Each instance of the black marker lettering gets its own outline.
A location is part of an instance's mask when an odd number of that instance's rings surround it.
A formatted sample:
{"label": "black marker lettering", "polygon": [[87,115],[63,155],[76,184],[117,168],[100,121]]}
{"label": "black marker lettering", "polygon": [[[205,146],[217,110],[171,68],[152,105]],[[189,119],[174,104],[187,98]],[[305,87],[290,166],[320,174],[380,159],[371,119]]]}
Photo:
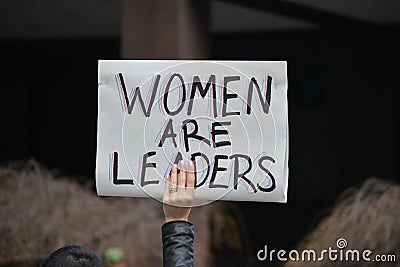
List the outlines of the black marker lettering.
{"label": "black marker lettering", "polygon": [[259,100],[265,114],[268,114],[271,100],[271,91],[272,77],[268,75],[267,78],[267,86],[266,91],[267,89],[265,100],[264,102],[263,95],[259,86],[256,79],[253,77],[250,82],[249,84],[248,93],[247,105],[246,114],[250,114],[251,112],[251,107],[254,85],[255,85]]}
{"label": "black marker lettering", "polygon": [[212,130],[211,132],[214,149],[216,147],[226,146],[231,145],[231,142],[229,141],[222,141],[216,142],[216,136],[219,135],[228,135],[228,131],[226,130],[218,130],[215,128],[225,125],[227,126],[232,124],[230,123],[232,122],[228,121],[226,122],[216,122],[212,123]]}
{"label": "black marker lettering", "polygon": [[228,185],[216,184],[214,184],[216,177],[218,171],[225,171],[228,169],[224,167],[219,167],[219,160],[224,159],[228,159],[228,156],[224,155],[215,155],[214,160],[214,164],[212,173],[209,185],[209,188],[228,188]]}
{"label": "black marker lettering", "polygon": [[217,116],[217,107],[216,94],[216,90],[215,79],[216,81],[215,75],[212,74],[209,79],[206,85],[205,89],[203,89],[203,87],[199,77],[194,75],[193,79],[188,106],[187,115],[191,115],[193,107],[193,100],[196,92],[196,88],[197,88],[202,98],[204,99],[209,90],[210,86],[212,87],[213,108],[213,114],[215,119]]}
{"label": "black marker lettering", "polygon": [[176,133],[174,133],[173,128],[172,119],[169,119],[169,120],[165,128],[159,143],[158,146],[158,147],[162,147],[164,143],[167,138],[172,138],[173,143],[175,148],[177,147],[176,140],[175,142]]}
{"label": "black marker lettering", "polygon": [[270,178],[271,180],[271,184],[268,188],[264,188],[258,183],[257,182],[257,186],[261,192],[269,192],[273,191],[276,187],[276,182],[274,177],[270,171],[265,167],[261,164],[266,160],[268,160],[274,163],[275,163],[275,161],[272,157],[268,156],[263,156],[258,160],[258,164],[261,169],[265,171]]}
{"label": "black marker lettering", "polygon": [[156,168],[156,163],[148,163],[147,160],[150,157],[156,155],[156,153],[154,150],[143,155],[142,165],[141,172],[141,186],[143,187],[150,184],[157,184],[160,182],[157,180],[145,181],[145,176],[146,168],[150,167],[152,168]]}
{"label": "black marker lettering", "polygon": [[226,76],[228,77],[224,77],[223,97],[222,116],[223,117],[225,117],[231,115],[240,115],[240,112],[226,112],[227,108],[227,103],[228,99],[238,98],[237,94],[229,94],[227,93],[228,89],[227,86],[228,82],[230,82],[240,80],[240,76]]}
{"label": "black marker lettering", "polygon": [[118,152],[113,152],[113,161],[112,178],[113,184],[118,185],[127,184],[132,185],[134,184],[132,179],[118,179]]}
{"label": "black marker lettering", "polygon": [[[238,185],[239,178],[243,179],[246,182],[251,186],[255,194],[256,191],[257,192],[256,188],[252,182],[245,176],[248,172],[249,173],[252,168],[252,162],[250,157],[246,155],[239,154],[235,154],[231,156],[230,155],[230,159],[234,159],[234,189],[237,189]],[[243,158],[243,159],[247,160],[248,165],[249,165],[247,169],[241,173],[239,173],[239,158]]]}
{"label": "black marker lettering", "polygon": [[154,102],[157,90],[160,78],[160,75],[157,75],[155,81],[151,90],[150,100],[147,107],[145,106],[139,87],[135,87],[133,94],[132,101],[130,104],[129,101],[128,96],[124,79],[122,73],[118,73],[118,77],[123,91],[124,99],[125,103],[128,108],[128,114],[131,114],[135,104],[137,97],[139,100],[139,105],[142,111],[146,117],[149,117],[151,112],[152,107]]}
{"label": "black marker lettering", "polygon": [[[211,146],[210,140],[209,140],[202,136],[198,135],[197,136],[198,130],[198,125],[195,119],[189,119],[182,122],[183,136],[186,152],[190,151],[189,150],[189,138],[193,138],[203,142],[210,146]],[[188,131],[187,126],[189,123],[193,125],[194,126],[194,130],[190,133],[188,135]]]}
{"label": "black marker lettering", "polygon": [[[165,92],[163,96],[163,102],[164,108],[167,114],[171,116],[173,116],[177,114],[183,109],[185,101],[186,101],[186,92],[184,80],[182,76],[178,73],[174,73],[170,78],[166,86]],[[181,101],[178,107],[175,111],[170,111],[168,107],[168,96],[170,88],[172,82],[175,77],[178,77],[179,81],[180,80],[183,92],[182,93]]]}
{"label": "black marker lettering", "polygon": [[195,172],[197,175],[197,170],[196,157],[201,156],[206,162],[207,170],[206,174],[203,179],[198,185],[197,176],[196,174],[195,181],[195,188],[202,186],[206,181],[209,174],[210,168],[210,163],[208,157],[204,154],[200,152],[196,152],[191,155],[191,160],[194,162]]}

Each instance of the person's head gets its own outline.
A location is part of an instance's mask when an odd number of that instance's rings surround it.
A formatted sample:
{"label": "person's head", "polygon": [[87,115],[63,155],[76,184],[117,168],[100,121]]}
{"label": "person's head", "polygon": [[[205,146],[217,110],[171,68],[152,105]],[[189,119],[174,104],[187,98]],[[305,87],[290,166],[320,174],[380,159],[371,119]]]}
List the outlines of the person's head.
{"label": "person's head", "polygon": [[42,265],[42,267],[103,267],[102,263],[98,256],[91,251],[83,247],[79,246],[67,246],[59,249],[55,251],[51,254],[47,258]]}

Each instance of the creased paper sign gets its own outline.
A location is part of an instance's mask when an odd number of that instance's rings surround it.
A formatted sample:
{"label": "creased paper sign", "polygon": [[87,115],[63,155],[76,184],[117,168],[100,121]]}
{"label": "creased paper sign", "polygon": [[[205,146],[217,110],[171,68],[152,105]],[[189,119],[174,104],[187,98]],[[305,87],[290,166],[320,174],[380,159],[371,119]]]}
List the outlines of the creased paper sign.
{"label": "creased paper sign", "polygon": [[256,61],[177,61],[155,60],[100,60],[98,78],[98,133],[96,179],[98,195],[111,196],[146,197],[162,198],[165,179],[173,164],[183,159],[194,160],[196,171],[195,195],[198,200],[210,201],[218,199],[244,201],[286,202],[288,181],[288,117],[287,94],[287,71],[286,62]]}

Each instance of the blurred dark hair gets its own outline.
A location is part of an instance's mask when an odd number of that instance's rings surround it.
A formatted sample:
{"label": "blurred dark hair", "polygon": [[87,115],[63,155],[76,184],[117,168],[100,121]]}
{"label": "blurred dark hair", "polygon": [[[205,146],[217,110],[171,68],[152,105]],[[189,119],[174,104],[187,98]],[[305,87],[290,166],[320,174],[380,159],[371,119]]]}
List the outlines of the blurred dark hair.
{"label": "blurred dark hair", "polygon": [[42,265],[42,267],[103,267],[102,263],[98,256],[91,251],[83,247],[79,246],[67,246],[59,249],[55,251],[51,254],[49,256]]}

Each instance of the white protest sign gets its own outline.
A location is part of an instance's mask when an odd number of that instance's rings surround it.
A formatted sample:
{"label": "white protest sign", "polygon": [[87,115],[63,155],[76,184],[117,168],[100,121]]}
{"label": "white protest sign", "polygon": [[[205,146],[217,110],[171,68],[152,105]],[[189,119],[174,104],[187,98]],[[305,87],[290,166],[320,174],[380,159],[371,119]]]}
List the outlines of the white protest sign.
{"label": "white protest sign", "polygon": [[288,133],[287,72],[286,61],[178,61],[156,60],[100,60],[99,65],[98,87],[99,91],[98,137],[96,171],[96,182],[98,195],[109,196],[153,197],[161,200],[166,177],[172,165],[182,159],[191,159],[195,162],[196,174],[195,195],[198,200],[209,201],[221,199],[243,201],[286,202],[288,181]]}

